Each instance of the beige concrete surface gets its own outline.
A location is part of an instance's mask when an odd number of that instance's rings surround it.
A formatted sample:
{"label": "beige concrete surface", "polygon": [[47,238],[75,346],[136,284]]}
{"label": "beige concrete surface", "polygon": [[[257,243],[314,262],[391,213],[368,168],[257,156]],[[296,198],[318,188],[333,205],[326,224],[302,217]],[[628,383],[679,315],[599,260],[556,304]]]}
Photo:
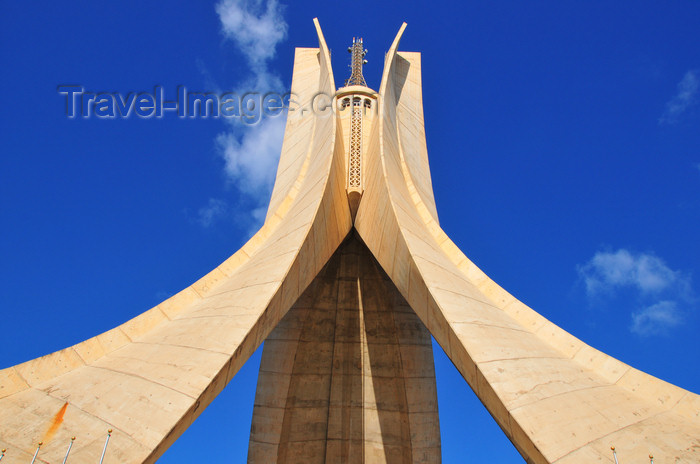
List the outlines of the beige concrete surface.
{"label": "beige concrete surface", "polygon": [[441,459],[436,385],[430,334],[355,234],[351,233],[311,285],[268,337],[264,345],[254,408],[248,462],[262,464],[274,462],[339,463],[384,462],[389,463],[439,463]]}
{"label": "beige concrete surface", "polygon": [[[465,256],[439,226],[430,177],[423,122],[420,54],[396,51],[405,23],[387,54],[379,93],[367,88],[348,90],[371,99],[378,112],[363,120],[360,180],[354,223],[349,204],[348,151],[351,132],[339,111],[290,112],[272,198],[264,226],[239,251],[190,287],[121,326],[64,350],[0,371],[0,448],[8,448],[2,464],[29,462],[39,440],[44,442],[37,462],[60,462],[71,435],[80,436],[71,453],[70,463],[97,463],[108,428],[113,430],[105,464],[154,462],[226,385],[253,351],[272,333],[264,352],[251,437],[251,462],[268,455],[271,462],[337,462],[337,456],[360,462],[437,462],[439,445],[432,363],[423,325],[438,341],[467,382],[528,463],[612,463],[610,445],[625,453],[625,463],[645,462],[651,452],[657,463],[700,463],[700,397],[655,378],[598,351],[560,329],[502,289]],[[292,87],[302,106],[320,92],[333,98],[338,91],[331,68],[329,51],[316,20],[320,47],[296,50]]]}

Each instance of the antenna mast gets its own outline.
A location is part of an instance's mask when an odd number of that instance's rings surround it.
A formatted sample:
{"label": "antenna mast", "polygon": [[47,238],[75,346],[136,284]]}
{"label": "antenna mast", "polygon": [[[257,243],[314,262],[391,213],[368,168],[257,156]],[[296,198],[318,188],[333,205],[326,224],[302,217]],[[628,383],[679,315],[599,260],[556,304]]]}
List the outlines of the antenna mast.
{"label": "antenna mast", "polygon": [[368,62],[364,58],[367,53],[367,49],[364,49],[362,38],[353,38],[353,42],[352,46],[348,47],[348,50],[351,54],[351,77],[345,81],[346,86],[351,85],[357,85],[366,86],[366,82],[362,73],[362,66]]}

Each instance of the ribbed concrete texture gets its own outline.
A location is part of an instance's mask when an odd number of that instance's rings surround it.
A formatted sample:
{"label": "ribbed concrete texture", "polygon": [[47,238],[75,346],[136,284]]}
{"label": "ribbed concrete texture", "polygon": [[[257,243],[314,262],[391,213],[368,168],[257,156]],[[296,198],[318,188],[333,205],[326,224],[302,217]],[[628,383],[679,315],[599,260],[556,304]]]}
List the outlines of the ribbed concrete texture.
{"label": "ribbed concrete texture", "polygon": [[367,249],[352,233],[265,342],[258,381],[249,449],[249,462],[260,464],[275,462],[334,463],[386,462],[393,463],[440,463],[440,442],[434,369],[430,335]]}
{"label": "ribbed concrete texture", "polygon": [[[264,225],[241,249],[190,287],[122,325],[72,347],[0,371],[0,448],[8,448],[1,464],[30,463],[39,442],[43,442],[36,463],[62,462],[70,436],[77,436],[68,464],[98,462],[109,428],[112,432],[104,464],[154,463],[224,387],[267,336],[251,432],[250,461],[275,463],[346,462],[389,463],[438,462],[440,448],[434,376],[428,333],[432,334],[527,463],[614,463],[610,447],[615,446],[627,464],[648,462],[651,453],[657,464],[700,463],[700,397],[637,370],[585,344],[547,320],[501,288],[470,261],[439,226],[430,173],[423,121],[420,53],[397,51],[405,23],[387,53],[379,92],[359,84],[336,88],[328,49],[316,19],[319,47],[296,49],[292,82],[294,104],[289,113],[275,185]],[[453,156],[468,156],[468,149],[455,140]],[[513,263],[527,270],[528,263]]]}

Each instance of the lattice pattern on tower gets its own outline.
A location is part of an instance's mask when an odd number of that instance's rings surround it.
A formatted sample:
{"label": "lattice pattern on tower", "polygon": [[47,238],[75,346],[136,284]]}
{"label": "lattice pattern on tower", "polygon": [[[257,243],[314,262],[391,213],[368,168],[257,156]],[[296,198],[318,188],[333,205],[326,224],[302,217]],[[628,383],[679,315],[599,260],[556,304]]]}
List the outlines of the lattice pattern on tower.
{"label": "lattice pattern on tower", "polygon": [[352,107],[350,138],[349,163],[348,170],[348,184],[349,188],[361,188],[361,162],[362,140],[362,113],[363,109],[361,103],[361,99],[357,97],[353,98]]}
{"label": "lattice pattern on tower", "polygon": [[346,81],[345,85],[357,85],[366,86],[366,82],[362,73],[362,66],[367,63],[364,58],[367,52],[364,48],[362,38],[353,38],[353,44],[347,50],[352,54],[351,63],[351,77]]}

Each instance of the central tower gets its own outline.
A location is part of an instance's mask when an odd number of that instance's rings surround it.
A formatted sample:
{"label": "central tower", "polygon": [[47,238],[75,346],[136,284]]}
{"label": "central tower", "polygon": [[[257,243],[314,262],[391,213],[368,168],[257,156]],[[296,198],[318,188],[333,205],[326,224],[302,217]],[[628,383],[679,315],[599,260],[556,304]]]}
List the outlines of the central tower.
{"label": "central tower", "polygon": [[339,111],[338,119],[342,130],[342,138],[347,144],[346,155],[347,177],[347,185],[346,189],[352,218],[354,220],[363,192],[363,162],[376,113],[378,108],[377,101],[377,93],[368,87],[362,72],[362,66],[368,62],[364,59],[367,51],[364,47],[362,38],[353,38],[353,44],[347,49],[351,54],[351,75],[345,82],[345,86],[340,88],[335,95],[336,106]]}
{"label": "central tower", "polygon": [[[436,463],[441,459],[440,434],[431,335],[353,229],[315,279],[265,341],[257,387],[249,448],[248,462],[255,463]],[[361,39],[354,39],[351,48],[351,76],[334,95],[335,119],[339,136],[336,142],[342,146],[346,171],[345,190],[353,222],[364,191],[363,178],[364,160],[377,154],[378,144],[369,142],[376,133],[377,93],[366,85],[362,72],[366,52]],[[301,86],[310,84],[297,78],[304,72],[295,65],[291,92],[303,92]],[[298,49],[295,63],[303,61],[304,49]]]}

